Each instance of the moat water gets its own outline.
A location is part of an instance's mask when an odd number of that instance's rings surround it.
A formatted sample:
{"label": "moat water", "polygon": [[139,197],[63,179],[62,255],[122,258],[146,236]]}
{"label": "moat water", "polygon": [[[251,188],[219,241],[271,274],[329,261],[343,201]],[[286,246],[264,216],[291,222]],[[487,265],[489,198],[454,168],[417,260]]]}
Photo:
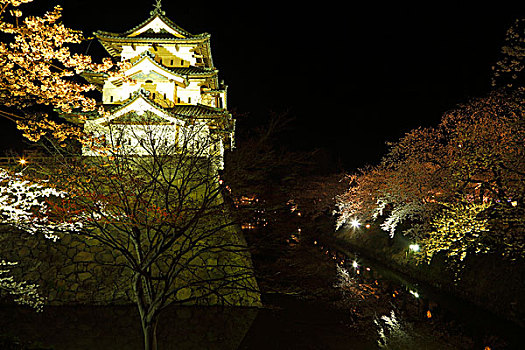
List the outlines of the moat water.
{"label": "moat water", "polygon": [[[203,307],[171,307],[162,314],[158,331],[159,349],[416,349],[522,349],[522,338],[525,330],[469,303],[440,293],[420,285],[354,253],[342,253],[319,246],[318,254],[328,255],[337,268],[340,280],[336,285],[324,287],[340,289],[343,297],[337,301],[338,307],[334,308],[313,300],[302,300],[293,295],[265,294],[263,299],[267,307],[263,309]],[[70,307],[48,307],[40,314],[24,307],[5,306],[0,308],[0,347],[16,342],[42,349],[98,349],[142,349],[142,336],[138,316],[134,306],[97,307],[88,306]],[[358,316],[374,314],[372,318]],[[345,295],[349,301],[345,304]]]}

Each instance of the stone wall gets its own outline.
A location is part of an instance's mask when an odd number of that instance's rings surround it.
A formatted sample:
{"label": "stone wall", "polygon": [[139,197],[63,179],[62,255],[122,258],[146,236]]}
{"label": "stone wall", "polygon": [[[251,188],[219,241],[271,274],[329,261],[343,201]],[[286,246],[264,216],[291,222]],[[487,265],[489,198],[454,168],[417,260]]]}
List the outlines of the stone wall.
{"label": "stone wall", "polygon": [[[66,235],[55,242],[38,235],[30,235],[5,225],[0,225],[0,259],[18,263],[12,270],[12,274],[16,279],[38,284],[40,293],[45,297],[48,305],[117,305],[133,303],[130,287],[131,271],[120,264],[126,263],[124,257],[93,240],[76,235]],[[248,275],[242,282],[247,287],[239,289],[225,288],[219,292],[225,295],[212,295],[198,300],[198,304],[212,305],[261,306],[260,296],[257,290],[257,284],[253,275],[251,259],[248,253],[238,254],[231,254],[226,251],[203,256],[193,267],[191,274],[195,273],[200,276],[215,277],[245,271]],[[234,244],[246,245],[239,229],[229,228],[218,233],[223,241],[225,236]],[[194,288],[181,288],[176,295],[180,298],[197,297],[204,291]],[[184,275],[180,282],[182,287],[186,281],[192,278]]]}

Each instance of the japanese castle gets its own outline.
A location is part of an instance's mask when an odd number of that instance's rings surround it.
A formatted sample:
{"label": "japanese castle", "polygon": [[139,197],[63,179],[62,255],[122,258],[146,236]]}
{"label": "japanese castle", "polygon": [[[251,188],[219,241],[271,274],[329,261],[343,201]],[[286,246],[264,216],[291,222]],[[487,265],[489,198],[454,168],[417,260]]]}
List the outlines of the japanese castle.
{"label": "japanese castle", "polygon": [[[118,144],[126,144],[133,154],[142,155],[148,153],[142,146],[141,137],[145,137],[144,126],[156,131],[162,142],[182,143],[181,136],[190,128],[199,127],[199,140],[212,140],[206,144],[206,154],[219,158],[218,168],[222,170],[224,150],[233,146],[234,121],[227,109],[227,86],[219,82],[218,71],[214,66],[210,46],[210,33],[192,35],[167,18],[161,7],[160,0],[156,0],[156,5],[149,18],[137,26],[123,33],[96,31],[95,36],[113,58],[128,63],[125,72],[125,77],[111,77],[106,74],[87,73],[83,76],[103,93],[102,102],[107,112],[105,116],[97,116],[86,120],[84,127],[86,131],[98,135],[103,135],[107,139],[115,138],[115,132],[120,133]],[[204,143],[192,139],[192,147],[203,147]],[[84,148],[83,155],[93,155],[90,149]]]}

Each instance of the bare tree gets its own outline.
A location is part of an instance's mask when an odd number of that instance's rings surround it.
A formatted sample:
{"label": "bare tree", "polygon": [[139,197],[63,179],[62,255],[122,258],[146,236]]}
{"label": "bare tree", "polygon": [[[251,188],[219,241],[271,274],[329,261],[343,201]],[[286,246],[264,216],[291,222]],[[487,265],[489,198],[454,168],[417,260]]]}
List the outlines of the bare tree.
{"label": "bare tree", "polygon": [[222,157],[219,140],[222,134],[212,132],[206,123],[188,120],[184,125],[169,125],[156,119],[140,123],[113,124],[109,121],[105,126],[106,134],[92,135],[90,144],[84,143],[84,156],[57,157],[52,166],[43,166],[39,172],[53,179],[54,185],[68,194],[63,198],[57,197],[49,201],[45,211],[38,215],[45,216],[49,224],[60,224],[73,229],[62,229],[60,234],[80,234],[102,243],[123,256],[124,265],[131,273],[130,285],[141,319],[146,349],[157,349],[155,332],[160,312],[169,304],[258,305],[260,301],[245,242],[237,233],[228,208],[222,198],[218,177],[218,170]]}

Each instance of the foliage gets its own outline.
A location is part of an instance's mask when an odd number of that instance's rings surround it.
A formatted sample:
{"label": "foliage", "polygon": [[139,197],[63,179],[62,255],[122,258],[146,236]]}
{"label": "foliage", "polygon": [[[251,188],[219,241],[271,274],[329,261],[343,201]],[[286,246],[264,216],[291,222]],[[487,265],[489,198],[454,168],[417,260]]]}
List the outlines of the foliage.
{"label": "foliage", "polygon": [[[62,10],[59,6],[41,16],[30,16],[23,18],[19,7],[23,3],[28,3],[34,0],[0,0],[0,31],[2,38],[0,45],[0,107],[0,116],[16,122],[25,137],[32,141],[36,141],[47,132],[52,132],[57,139],[78,139],[81,134],[78,128],[64,124],[60,125],[53,121],[48,114],[42,112],[42,107],[49,106],[66,113],[73,110],[92,111],[96,109],[96,101],[85,94],[95,87],[77,78],[80,73],[87,70],[115,75],[121,74],[119,70],[111,69],[115,66],[109,58],[99,64],[93,63],[90,56],[70,52],[70,46],[81,42],[85,39],[80,32],[68,28],[59,22]],[[34,106],[40,106],[37,110]]]}
{"label": "foliage", "polygon": [[411,131],[396,143],[378,166],[368,168],[354,176],[351,188],[338,199],[339,226],[357,216],[366,220],[382,219],[381,227],[392,235],[400,230],[411,239],[423,242],[428,258],[439,251],[446,251],[448,255],[463,259],[467,251],[477,252],[484,251],[478,244],[503,244],[506,256],[515,257],[523,253],[523,208],[525,188],[525,154],[524,141],[525,137],[524,110],[520,91],[495,91],[487,96],[475,99],[445,114],[436,128],[421,128]]}
{"label": "foliage", "polygon": [[[84,71],[89,71],[121,76],[126,63],[119,64],[115,70],[109,58],[95,65],[88,56],[72,53],[68,45],[80,43],[83,39],[81,34],[63,26],[59,21],[61,10],[60,6],[40,17],[23,17],[18,5],[33,0],[0,0],[0,30],[3,34],[0,51],[0,115],[16,122],[27,139],[40,142],[48,151],[47,163],[35,164],[24,175],[1,172],[2,201],[5,205],[0,212],[4,223],[11,224],[30,232],[41,232],[51,237],[67,234],[79,234],[102,243],[123,257],[121,264],[129,269],[133,276],[131,285],[141,318],[147,348],[155,348],[155,329],[160,311],[172,302],[186,303],[208,299],[222,305],[242,303],[242,290],[254,299],[244,302],[258,304],[257,289],[242,240],[236,236],[228,210],[222,199],[217,170],[221,155],[213,152],[219,133],[211,133],[208,124],[195,120],[187,120],[177,135],[169,128],[154,122],[141,126],[108,124],[106,135],[88,134],[80,126],[54,121],[48,114],[40,112],[42,106],[48,106],[64,114],[76,114],[82,122],[84,113],[96,110],[96,101],[85,94],[95,87],[78,81],[75,76]],[[72,139],[92,156],[78,156],[78,147],[70,147]],[[131,146],[129,136],[140,142]],[[105,111],[99,107],[98,113],[102,116]]]}
{"label": "foliage", "polygon": [[[124,259],[120,263],[132,272],[131,288],[141,316],[146,343],[151,349],[155,341],[155,329],[161,310],[171,303],[203,302],[210,299],[221,305],[235,304],[246,295],[256,299],[257,290],[244,245],[233,230],[227,206],[222,199],[217,170],[220,154],[209,154],[210,146],[214,141],[206,124],[195,122],[180,131],[177,142],[170,142],[170,129],[147,124],[130,128],[127,133],[123,133],[120,126],[110,126],[111,136],[103,152],[95,145],[98,156],[83,156],[58,158],[58,162],[44,165],[34,174],[45,174],[64,195],[56,196],[33,208],[36,219],[24,219],[25,225],[34,225],[34,229],[52,234],[79,234],[102,243],[113,251],[119,252]],[[119,138],[129,136],[129,132],[136,132],[141,141],[138,145],[130,145]],[[137,147],[141,148],[141,156],[136,156]],[[34,224],[45,219],[45,225]],[[245,299],[246,303],[258,302]]]}
{"label": "foliage", "polygon": [[431,231],[424,237],[420,241],[425,253],[424,258],[429,262],[435,253],[442,251],[446,251],[449,256],[454,256],[459,257],[460,262],[464,259],[469,251],[474,253],[485,252],[491,250],[484,240],[484,233],[489,231],[489,219],[482,213],[491,206],[488,202],[482,203],[475,203],[464,201],[456,203],[443,203],[443,208],[431,221]]}
{"label": "foliage", "polygon": [[492,68],[494,72],[492,81],[492,85],[496,87],[509,87],[524,86],[524,78],[525,68],[524,64],[525,50],[525,19],[521,18],[516,20],[514,24],[507,31],[504,44],[501,50],[501,58],[497,61],[496,65]]}
{"label": "foliage", "polygon": [[[40,182],[33,182],[21,174],[12,174],[5,170],[0,169],[0,217],[2,225],[11,225],[32,234],[43,231],[46,238],[56,240],[58,236],[53,232],[70,231],[75,231],[75,224],[63,223],[54,224],[49,222],[48,218],[36,215],[35,212],[44,211],[48,209],[45,199],[51,197],[63,197],[65,193],[57,190],[44,181]],[[36,285],[21,281],[17,281],[9,274],[10,270],[16,263],[11,263],[3,261],[0,264],[0,289],[15,297],[15,301],[24,304],[34,307],[38,310],[41,310],[43,306],[43,298],[38,294]]]}
{"label": "foliage", "polygon": [[338,227],[358,216],[366,220],[382,219],[381,228],[393,235],[400,231],[413,240],[419,242],[423,248],[418,258],[428,261],[437,253],[444,251],[449,256],[461,261],[470,253],[478,253],[493,249],[503,250],[503,255],[512,259],[523,255],[525,250],[525,143],[525,117],[523,76],[524,64],[525,20],[519,18],[507,33],[500,60],[495,64],[492,85],[498,89],[481,98],[476,98],[444,114],[439,125],[432,128],[418,128],[408,133],[391,147],[389,152],[378,166],[368,168],[353,176],[351,188],[338,197]]}
{"label": "foliage", "polygon": [[37,285],[28,283],[24,281],[16,281],[14,277],[10,275],[10,269],[18,263],[8,262],[1,260],[0,263],[0,291],[5,292],[15,298],[14,301],[20,304],[30,306],[39,311],[43,310],[44,298],[38,294]]}
{"label": "foliage", "polygon": [[[277,213],[289,213],[290,209],[295,210],[304,217],[314,219],[332,212],[335,205],[335,196],[344,191],[348,183],[348,178],[338,169],[334,169],[330,161],[330,156],[321,150],[303,151],[293,151],[289,149],[294,146],[287,144],[286,140],[290,131],[290,124],[294,122],[294,117],[285,112],[279,113],[269,113],[267,119],[256,127],[245,125],[243,130],[239,130],[237,137],[239,147],[228,153],[225,158],[226,165],[223,178],[236,202],[243,203],[243,199],[252,199],[249,206],[245,205],[241,207],[238,213],[243,222],[257,225],[257,221],[267,223],[273,219],[264,217],[264,213],[272,212],[274,218]],[[242,115],[239,119],[243,121]]]}
{"label": "foliage", "polygon": [[[74,75],[88,69],[105,73],[113,66],[110,60],[106,60],[101,64],[94,64],[88,56],[72,53],[67,45],[80,43],[83,39],[81,33],[67,28],[59,22],[62,9],[58,6],[41,16],[31,16],[23,18],[20,6],[33,0],[0,0],[0,116],[14,121],[28,139],[35,141],[48,132],[61,141],[80,138],[81,132],[78,128],[64,124],[60,125],[50,119],[48,115],[33,108],[37,105],[48,106],[65,111],[79,108],[85,111],[95,109],[95,101],[84,94],[94,88],[93,86],[75,81]],[[55,190],[47,184],[40,182],[31,182],[22,174],[11,174],[1,169],[0,182],[2,189],[0,196],[0,215],[3,224],[10,224],[34,233],[49,225],[46,218],[33,216],[35,210],[45,210],[46,204],[43,198],[64,195],[59,191]],[[35,295],[36,287],[24,282],[14,282],[11,276],[2,277],[3,288],[13,294],[19,294],[18,301],[24,301],[23,292],[29,300],[38,301],[32,305],[41,307],[41,300]],[[59,231],[62,229],[71,230],[69,225],[60,224],[52,228]],[[3,275],[6,276],[8,270],[2,270]],[[49,233],[49,238],[57,238]]]}
{"label": "foliage", "polygon": [[290,203],[295,204],[302,215],[312,220],[325,215],[330,215],[334,209],[336,196],[345,190],[348,186],[349,177],[342,173],[315,175],[309,174],[298,179],[298,181],[292,186],[288,192],[290,198]]}
{"label": "foliage", "polygon": [[32,234],[44,231],[46,238],[55,239],[59,238],[51,232],[64,232],[79,231],[75,224],[64,224],[64,223],[52,224],[47,217],[35,215],[35,212],[46,212],[49,207],[45,198],[56,197],[65,197],[66,192],[58,190],[50,185],[47,180],[34,181],[20,173],[14,174],[0,168],[0,184],[2,191],[0,194],[0,218],[2,223],[13,226]]}

